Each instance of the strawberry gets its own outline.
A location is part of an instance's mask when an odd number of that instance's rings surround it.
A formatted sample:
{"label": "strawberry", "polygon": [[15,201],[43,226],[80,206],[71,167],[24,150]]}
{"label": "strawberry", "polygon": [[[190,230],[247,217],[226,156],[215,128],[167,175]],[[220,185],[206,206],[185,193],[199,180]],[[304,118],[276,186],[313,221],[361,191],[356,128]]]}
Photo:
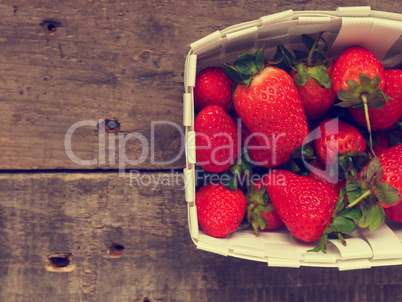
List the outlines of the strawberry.
{"label": "strawberry", "polygon": [[233,107],[231,95],[233,82],[226,75],[221,67],[217,66],[212,66],[204,69],[199,72],[196,77],[196,81],[194,89],[194,105],[196,110],[200,111],[206,107],[212,105],[219,105],[227,112],[231,111]]}
{"label": "strawberry", "polygon": [[293,151],[299,147],[308,133],[306,118],[304,109],[301,102],[297,89],[288,73],[281,69],[264,64],[263,49],[254,54],[245,54],[240,56],[236,61],[234,65],[226,64],[225,71],[237,84],[233,94],[233,100],[235,109],[242,121],[253,134],[261,150],[265,150],[266,157],[261,165],[269,168],[278,166],[286,162],[290,157]]}
{"label": "strawberry", "polygon": [[278,228],[283,225],[283,222],[274,208],[272,204],[269,199],[263,180],[260,178],[252,180],[252,181],[248,188],[246,196],[247,204],[247,218],[249,222],[252,226],[257,235],[259,230],[273,230]]}
{"label": "strawberry", "polygon": [[264,218],[266,221],[266,225],[264,229],[263,230],[267,231],[274,230],[280,227],[284,224],[280,217],[276,211],[275,208],[274,210],[267,212],[261,212],[261,214]]}
{"label": "strawberry", "polygon": [[272,152],[268,149],[261,146],[259,141],[257,139],[256,135],[253,135],[249,129],[245,126],[243,122],[242,123],[242,128],[241,132],[242,138],[242,142],[248,151],[247,156],[249,156],[248,160],[251,164],[259,166],[266,166],[270,167],[270,164],[267,165],[266,159],[270,157]]}
{"label": "strawberry", "polygon": [[205,108],[199,113],[194,122],[194,129],[196,133],[196,160],[200,167],[209,172],[222,172],[228,170],[232,162],[235,160],[239,153],[239,145],[236,125],[232,118],[219,106],[213,105]]}
{"label": "strawberry", "polygon": [[[385,70],[385,85],[383,91],[390,98],[381,109],[376,109],[372,107],[368,108],[368,113],[372,131],[381,131],[390,129],[395,125],[402,116],[402,70],[392,69],[394,70]],[[367,127],[367,125],[364,111],[350,107],[349,110],[351,116],[359,125]]]}
{"label": "strawberry", "polygon": [[[359,174],[359,178],[365,182],[364,188],[378,199],[381,203],[382,207],[386,208],[394,206],[402,201],[402,197],[400,197],[396,200],[391,200],[394,202],[388,202],[388,200],[383,198],[387,197],[377,194],[383,193],[377,189],[378,185],[383,183],[387,186],[386,190],[395,190],[396,195],[402,196],[402,145],[396,145],[385,150],[375,158],[377,163],[373,165],[374,160],[373,160],[363,168]],[[389,185],[394,189],[388,189]]]}
{"label": "strawberry", "polygon": [[271,170],[266,176],[264,181],[268,194],[273,205],[286,226],[295,237],[306,242],[311,242],[320,239],[329,223],[331,222],[332,216],[336,206],[338,197],[333,188],[323,182],[304,176],[300,176],[294,173],[284,170]]}
{"label": "strawberry", "polygon": [[339,155],[354,152],[364,152],[366,149],[366,143],[364,137],[355,127],[344,121],[336,119],[325,119],[319,125],[319,131],[315,146],[317,155],[321,163],[325,166],[330,166],[337,160]]}
{"label": "strawberry", "polygon": [[342,52],[336,60],[331,76],[333,87],[338,97],[342,102],[335,104],[342,107],[352,107],[348,110],[353,118],[355,109],[363,111],[359,114],[365,116],[364,120],[370,135],[370,148],[372,149],[371,129],[372,125],[369,114],[369,107],[376,109],[382,109],[389,98],[384,92],[386,74],[383,66],[379,59],[371,52],[365,48],[356,46],[350,47],[342,51]]}
{"label": "strawberry", "polygon": [[397,222],[401,222],[402,224],[402,203],[397,204],[397,205],[387,208],[384,209],[386,218]]}
{"label": "strawberry", "polygon": [[[305,110],[306,116],[310,119],[316,120],[320,119],[327,113],[334,103],[336,99],[335,91],[333,90],[330,76],[332,71],[333,64],[333,60],[326,55],[328,46],[323,39],[321,33],[316,40],[306,35],[302,35],[302,39],[309,52],[305,52],[298,50],[294,51],[295,57],[282,45],[278,45],[278,51],[280,58],[274,62],[283,61],[291,68],[289,72],[293,79],[297,88]],[[319,48],[318,44],[322,38],[325,44],[323,49]]]}
{"label": "strawberry", "polygon": [[[303,86],[299,86],[298,89],[302,102],[306,112],[306,116],[310,119],[319,120],[327,113],[334,103],[336,99],[336,94],[332,88],[324,88],[319,85],[313,78],[309,77],[306,82]],[[291,71],[290,74],[294,80],[297,78],[298,73]],[[331,71],[331,65],[328,69],[329,75]]]}
{"label": "strawberry", "polygon": [[325,183],[334,189],[337,194],[339,194],[340,190],[343,188],[346,183],[345,179],[341,180],[340,181],[338,177],[339,176],[335,175],[334,176],[330,174],[330,170],[325,170],[325,167],[321,163],[319,160],[314,160],[309,163],[311,166],[311,170],[308,176],[309,177]]}
{"label": "strawberry", "polygon": [[247,205],[246,199],[244,194],[239,188],[235,191],[231,191],[221,184],[215,184],[209,183],[202,187],[196,192],[195,201],[199,225],[206,234],[218,238],[227,235],[237,230],[244,217],[246,211]]}
{"label": "strawberry", "polygon": [[372,231],[376,230],[385,220],[385,209],[392,208],[402,204],[402,145],[397,145],[383,151],[378,157],[373,157],[367,165],[363,167],[357,177],[352,177],[347,180],[346,189],[346,196],[349,204],[346,208],[355,208],[359,209],[362,215],[357,224],[363,228],[367,227]]}
{"label": "strawberry", "polygon": [[[350,47],[342,51],[336,60],[334,66],[331,76],[332,84],[335,92],[339,95],[340,90],[345,90],[353,93],[356,101],[359,101],[361,94],[368,93],[372,93],[377,88],[383,89],[385,85],[384,78],[385,80],[385,73],[383,65],[372,52],[362,47],[354,46],[356,47]],[[372,85],[377,84],[376,86],[366,85],[371,83],[361,82],[361,75],[362,73],[371,79],[375,77],[379,77],[380,82],[371,82]],[[357,87],[355,84],[351,85],[351,80],[357,84]]]}

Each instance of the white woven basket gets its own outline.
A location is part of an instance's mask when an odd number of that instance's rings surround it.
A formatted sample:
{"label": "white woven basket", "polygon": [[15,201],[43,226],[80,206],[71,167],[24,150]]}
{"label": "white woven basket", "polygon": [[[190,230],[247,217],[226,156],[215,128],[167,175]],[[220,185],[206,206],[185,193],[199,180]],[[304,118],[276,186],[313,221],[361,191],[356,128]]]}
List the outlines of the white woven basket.
{"label": "white woven basket", "polygon": [[205,67],[231,62],[244,52],[255,52],[265,45],[265,57],[272,58],[279,43],[283,44],[290,50],[303,48],[300,34],[313,34],[324,31],[323,37],[330,47],[329,55],[336,57],[346,47],[357,45],[365,47],[374,53],[387,68],[400,67],[402,63],[402,14],[374,11],[369,7],[342,7],[334,11],[287,11],[263,17],[257,20],[232,26],[221,31],[217,31],[191,44],[185,64],[184,83],[185,92],[183,101],[186,153],[186,166],[184,173],[186,185],[185,196],[188,206],[188,220],[191,237],[199,249],[226,256],[231,256],[256,261],[265,262],[270,266],[295,267],[305,266],[328,267],[336,267],[342,270],[369,268],[375,266],[402,265],[402,224],[388,222],[372,233],[367,230],[357,230],[349,236],[346,248],[337,240],[329,240],[327,253],[306,253],[307,250],[314,247],[316,243],[306,244],[296,239],[284,228],[278,231],[262,232],[257,236],[250,230],[241,230],[219,239],[211,237],[199,230],[195,202],[195,157],[194,106],[193,89],[197,72]]}

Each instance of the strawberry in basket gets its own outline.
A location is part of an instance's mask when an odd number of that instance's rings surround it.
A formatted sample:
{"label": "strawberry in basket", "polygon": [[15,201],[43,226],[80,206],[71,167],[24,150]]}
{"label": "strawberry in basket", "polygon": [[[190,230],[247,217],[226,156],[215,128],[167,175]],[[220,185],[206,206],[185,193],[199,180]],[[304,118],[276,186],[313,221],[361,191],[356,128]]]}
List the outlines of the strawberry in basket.
{"label": "strawberry in basket", "polygon": [[309,163],[311,165],[310,170],[311,170],[309,174],[308,173],[308,177],[321,181],[327,184],[333,188],[338,195],[340,191],[346,184],[346,179],[339,179],[339,175],[331,175],[330,170],[326,170],[324,165],[318,160],[314,160]]}
{"label": "strawberry in basket", "polygon": [[[368,110],[368,113],[372,130],[377,131],[388,130],[394,126],[402,116],[402,70],[393,69],[391,70],[385,70],[385,78],[383,92],[389,97],[383,107],[377,109],[371,106]],[[367,127],[364,111],[352,107],[349,110],[352,117],[359,125]]]}
{"label": "strawberry in basket", "polygon": [[308,129],[305,112],[299,95],[297,89],[288,73],[283,70],[273,66],[265,65],[264,58],[264,52],[262,48],[255,54],[246,54],[242,55],[235,61],[234,65],[226,64],[224,69],[226,73],[237,85],[233,94],[233,100],[235,109],[242,121],[255,136],[257,143],[262,150],[266,150],[267,155],[264,161],[261,165],[269,168],[276,167],[286,162],[290,157],[293,151],[302,145],[304,139],[308,133]]}
{"label": "strawberry in basket", "polygon": [[218,238],[229,234],[237,230],[244,217],[246,211],[247,205],[246,199],[244,193],[239,189],[232,191],[228,189],[222,184],[217,184],[209,183],[199,189],[196,193],[196,199],[197,215],[199,224],[206,234]]}
{"label": "strawberry in basket", "polygon": [[217,66],[212,66],[203,69],[198,73],[196,77],[196,81],[194,89],[194,105],[196,110],[200,111],[206,107],[212,105],[220,105],[227,113],[233,109],[232,99],[231,95],[233,82],[228,78],[221,67]]}
{"label": "strawberry in basket", "polygon": [[[372,148],[371,136],[372,130],[384,130],[396,123],[400,116],[399,109],[397,115],[398,117],[393,121],[394,112],[390,115],[388,107],[393,108],[394,106],[384,91],[387,75],[381,62],[374,54],[365,48],[356,46],[345,49],[339,56],[335,62],[331,76],[333,87],[338,97],[342,101],[336,105],[343,107],[347,107],[351,116],[359,123],[366,126],[370,135],[370,148]],[[390,125],[387,124],[391,121]]]}
{"label": "strawberry in basket", "polygon": [[[338,119],[325,119],[319,124],[317,136],[315,143],[315,148],[318,159],[320,163],[325,169],[325,173],[320,174],[324,176],[338,187],[348,178],[352,176],[356,176],[362,167],[369,161],[369,157],[365,150],[367,145],[364,137],[357,128],[342,120]],[[336,183],[335,179],[339,179]]]}
{"label": "strawberry in basket", "polygon": [[247,149],[249,158],[249,162],[254,165],[261,166],[265,166],[270,167],[270,163],[267,163],[266,159],[271,157],[271,150],[262,146],[261,146],[260,142],[257,138],[258,134],[254,134],[245,126],[243,122],[242,123],[241,134],[242,138],[241,139],[243,144]]}
{"label": "strawberry in basket", "polygon": [[345,209],[344,196],[342,192],[338,195],[335,191],[334,188],[323,182],[306,176],[301,176],[286,170],[278,170],[274,169],[267,174],[264,181],[268,194],[273,205],[286,226],[295,237],[306,242],[310,242],[320,240],[319,246],[311,251],[321,251],[325,252],[325,244],[328,236],[336,235],[344,242],[342,234],[350,233],[354,231],[356,225],[353,219],[359,217],[359,211]]}
{"label": "strawberry in basket", "polygon": [[[272,63],[283,63],[290,69],[289,73],[292,77],[299,92],[306,114],[309,119],[318,120],[322,118],[327,113],[334,103],[336,99],[336,94],[332,87],[332,83],[330,77],[334,61],[327,54],[328,46],[322,38],[321,32],[316,40],[306,35],[302,35],[302,40],[309,52],[295,50],[293,55],[282,45],[278,45],[277,53]],[[326,44],[322,49],[317,46],[321,39]]]}
{"label": "strawberry in basket", "polygon": [[381,153],[378,157],[374,157],[360,172],[358,177],[348,179],[346,187],[347,189],[346,195],[349,202],[348,209],[357,206],[363,215],[359,221],[359,227],[368,227],[372,231],[379,227],[385,220],[385,214],[384,209],[391,209],[398,206],[402,203],[402,145],[397,145],[387,149]]}
{"label": "strawberry in basket", "polygon": [[384,209],[386,218],[394,221],[402,223],[402,203],[400,203],[392,207]]}
{"label": "strawberry in basket", "polygon": [[195,120],[194,127],[196,134],[196,159],[201,168],[209,172],[222,172],[228,170],[233,161],[236,159],[239,153],[237,130],[236,124],[229,114],[224,111],[222,107],[216,105],[212,105],[205,108],[199,113]]}
{"label": "strawberry in basket", "polygon": [[337,157],[346,153],[358,152],[362,152],[366,151],[366,143],[365,139],[358,129],[348,123],[338,119],[326,119],[319,124],[320,135],[317,139],[315,144],[317,155],[322,164],[332,165],[337,159]]}

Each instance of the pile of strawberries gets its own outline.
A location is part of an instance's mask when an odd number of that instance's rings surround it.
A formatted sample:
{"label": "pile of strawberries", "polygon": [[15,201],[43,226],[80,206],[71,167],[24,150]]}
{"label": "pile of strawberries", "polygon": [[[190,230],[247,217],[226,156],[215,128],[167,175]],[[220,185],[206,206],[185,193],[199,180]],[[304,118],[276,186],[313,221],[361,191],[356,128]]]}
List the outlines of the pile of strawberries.
{"label": "pile of strawberries", "polygon": [[379,59],[367,49],[357,46],[344,49],[335,60],[327,55],[327,46],[321,35],[315,38],[302,34],[302,39],[307,50],[289,50],[278,44],[275,56],[268,61],[264,56],[264,49],[242,55],[232,64],[207,67],[197,74],[194,90],[194,102],[197,114],[194,125],[196,137],[197,182],[196,203],[199,225],[206,234],[215,237],[223,237],[241,228],[252,227],[256,233],[285,227],[298,239],[307,242],[317,241],[317,247],[311,251],[325,251],[327,238],[338,238],[346,245],[345,235],[354,231],[356,227],[365,228],[375,231],[388,218],[402,223],[402,145],[391,143],[390,134],[402,137],[402,69],[385,69]]}

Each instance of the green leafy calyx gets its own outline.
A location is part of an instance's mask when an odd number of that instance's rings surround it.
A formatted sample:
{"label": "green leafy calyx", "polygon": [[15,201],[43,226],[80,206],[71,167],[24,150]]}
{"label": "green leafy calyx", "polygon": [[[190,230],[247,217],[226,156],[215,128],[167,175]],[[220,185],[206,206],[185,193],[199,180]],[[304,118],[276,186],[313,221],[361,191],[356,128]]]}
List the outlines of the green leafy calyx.
{"label": "green leafy calyx", "polygon": [[388,183],[382,182],[384,166],[380,166],[380,161],[378,157],[374,157],[365,169],[360,172],[360,179],[353,177],[348,180],[346,186],[348,204],[347,209],[359,208],[362,214],[358,221],[359,227],[366,228],[368,227],[371,232],[375,230],[385,221],[385,213],[383,209],[382,203],[389,205],[395,204],[399,199],[401,197],[397,189],[392,186]]}
{"label": "green leafy calyx", "polygon": [[347,90],[341,88],[338,92],[338,97],[342,102],[335,105],[342,107],[351,107],[360,109],[364,109],[364,98],[366,98],[368,105],[375,109],[382,109],[390,98],[378,87],[381,82],[381,78],[376,75],[372,78],[360,72],[359,77],[359,83],[352,79],[347,80],[348,86]]}
{"label": "green leafy calyx", "polygon": [[[225,181],[224,184],[226,188],[232,191],[236,191],[244,182],[244,177],[249,178],[252,174],[252,164],[247,161],[248,155],[246,157],[247,149],[243,147],[236,160],[232,164],[230,169],[219,174],[225,175],[225,179],[229,181]],[[239,188],[242,189],[244,188]]]}
{"label": "green leafy calyx", "polygon": [[[332,84],[331,79],[327,71],[331,62],[331,59],[327,57],[327,53],[328,47],[325,41],[322,37],[322,33],[320,33],[316,40],[306,35],[302,35],[302,40],[305,46],[308,50],[308,52],[298,50],[294,50],[293,54],[282,45],[278,45],[276,55],[271,63],[279,66],[283,64],[285,69],[293,69],[297,74],[294,82],[297,87],[305,86],[309,78],[314,79],[321,87],[329,89],[332,88]],[[323,48],[318,47],[318,43],[322,40],[325,43]]]}
{"label": "green leafy calyx", "polygon": [[223,68],[227,76],[234,82],[238,84],[246,85],[247,89],[250,85],[255,75],[259,74],[265,66],[264,57],[264,49],[262,48],[254,54],[247,53],[240,55],[236,61],[232,64],[225,64]]}
{"label": "green leafy calyx", "polygon": [[270,212],[274,210],[272,203],[269,203],[269,197],[267,192],[265,186],[263,186],[257,190],[255,190],[255,186],[251,183],[248,187],[246,198],[248,206],[247,207],[247,219],[251,224],[254,230],[255,234],[258,234],[259,230],[264,230],[267,225],[267,222],[265,218],[261,213],[266,213]]}

